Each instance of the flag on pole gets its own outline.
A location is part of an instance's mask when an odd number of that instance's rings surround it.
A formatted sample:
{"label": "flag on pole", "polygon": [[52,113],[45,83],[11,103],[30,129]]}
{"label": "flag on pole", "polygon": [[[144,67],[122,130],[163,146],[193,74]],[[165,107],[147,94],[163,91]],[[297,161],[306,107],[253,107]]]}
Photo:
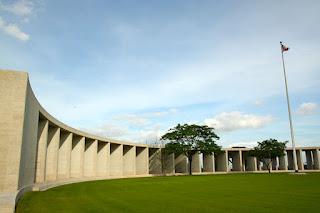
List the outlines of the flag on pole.
{"label": "flag on pole", "polygon": [[281,43],[280,41],[281,47],[282,52],[288,51],[289,49],[289,47],[288,47],[283,44],[282,45],[282,41]]}

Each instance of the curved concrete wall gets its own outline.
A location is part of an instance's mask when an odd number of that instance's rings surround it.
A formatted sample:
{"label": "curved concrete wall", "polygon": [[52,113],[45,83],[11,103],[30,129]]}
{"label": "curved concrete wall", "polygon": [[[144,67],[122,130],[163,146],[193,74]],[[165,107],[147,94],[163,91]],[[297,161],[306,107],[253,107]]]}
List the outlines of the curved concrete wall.
{"label": "curved concrete wall", "polygon": [[[82,181],[101,179],[129,177],[136,177],[166,174],[187,173],[189,168],[187,158],[183,156],[168,155],[163,153],[160,147],[150,147],[144,144],[130,143],[97,136],[69,127],[56,119],[43,109],[35,97],[30,85],[27,73],[11,71],[0,70],[0,177],[0,212],[13,212],[16,202],[23,193],[30,190],[39,190],[58,185]],[[237,149],[224,149],[220,155],[204,155],[197,153],[193,158],[191,170],[195,173],[212,173],[238,171],[261,171],[265,169],[264,165],[260,165],[256,159],[247,155],[250,149],[241,148]],[[305,147],[297,149],[297,154],[299,169],[319,170],[319,147]],[[292,150],[287,149],[286,156],[276,159],[272,159],[273,170],[287,171],[293,169],[292,156]],[[305,153],[307,161],[305,166],[301,153]]]}

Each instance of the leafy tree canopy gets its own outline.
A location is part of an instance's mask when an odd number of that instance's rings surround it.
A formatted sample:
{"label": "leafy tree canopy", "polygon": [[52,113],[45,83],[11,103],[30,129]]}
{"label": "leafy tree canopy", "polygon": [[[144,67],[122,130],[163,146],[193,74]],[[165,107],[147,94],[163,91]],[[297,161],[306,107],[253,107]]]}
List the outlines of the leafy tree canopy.
{"label": "leafy tree canopy", "polygon": [[182,154],[188,157],[191,168],[192,157],[195,153],[200,152],[207,154],[218,153],[221,151],[221,147],[216,144],[216,140],[219,140],[219,138],[214,132],[214,128],[209,127],[205,125],[203,126],[192,124],[186,124],[180,125],[179,123],[176,127],[172,128],[165,134],[161,137],[161,141],[162,140],[168,141],[165,146],[165,150],[169,153],[174,153],[178,155]]}
{"label": "leafy tree canopy", "polygon": [[275,139],[270,139],[259,142],[258,143],[258,144],[254,149],[250,151],[250,155],[253,156],[254,156],[260,161],[264,163],[269,171],[270,173],[271,159],[273,158],[280,157],[285,155],[284,153],[286,146],[287,141],[283,142],[280,142]]}

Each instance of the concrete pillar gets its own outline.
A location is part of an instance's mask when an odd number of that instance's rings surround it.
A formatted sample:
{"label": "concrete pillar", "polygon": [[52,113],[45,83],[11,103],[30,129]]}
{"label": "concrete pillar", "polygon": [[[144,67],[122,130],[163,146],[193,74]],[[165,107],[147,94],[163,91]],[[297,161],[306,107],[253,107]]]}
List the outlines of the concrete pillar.
{"label": "concrete pillar", "polygon": [[288,164],[287,153],[285,150],[284,154],[285,154],[284,156],[280,156],[279,159],[279,170],[288,170]]}
{"label": "concrete pillar", "polygon": [[278,170],[278,158],[276,157],[274,158],[272,158],[272,164],[271,162],[272,166],[272,170]]}
{"label": "concrete pillar", "polygon": [[85,138],[81,136],[79,136],[73,135],[72,145],[71,156],[70,177],[75,178],[79,178],[83,177],[84,159],[85,142]]}
{"label": "concrete pillar", "polygon": [[242,162],[241,151],[239,150],[237,151],[228,151],[228,159],[231,158],[232,158],[232,171],[241,171],[242,169]]}
{"label": "concrete pillar", "polygon": [[255,159],[257,163],[257,169],[258,171],[262,171],[262,162],[255,157]]}
{"label": "concrete pillar", "polygon": [[213,152],[212,154],[203,154],[203,171],[206,172],[215,172],[215,160]]}
{"label": "concrete pillar", "polygon": [[106,177],[110,175],[110,143],[100,142],[99,140],[98,145],[97,164],[97,176],[102,177]]}
{"label": "concrete pillar", "polygon": [[60,140],[58,156],[58,179],[66,179],[70,178],[70,170],[71,160],[72,140],[72,133],[61,131],[60,134]]}
{"label": "concrete pillar", "polygon": [[136,164],[135,160],[136,156],[136,150],[135,146],[125,145],[123,145],[123,175],[126,176],[130,176],[135,175],[136,169]]}
{"label": "concrete pillar", "polygon": [[246,171],[257,171],[257,161],[255,157],[251,156],[247,156],[246,159]]}
{"label": "concrete pillar", "polygon": [[313,150],[312,151],[314,163],[314,169],[319,170],[320,168],[320,151],[317,149]]}
{"label": "concrete pillar", "polygon": [[307,169],[309,170],[313,169],[313,159],[312,152],[311,150],[307,150],[305,151],[306,155]]}
{"label": "concrete pillar", "polygon": [[47,147],[48,135],[48,128],[49,122],[46,120],[39,120],[38,129],[38,141],[37,150],[36,177],[36,183],[43,183],[45,180],[45,176],[46,156]]}
{"label": "concrete pillar", "polygon": [[298,169],[300,170],[304,170],[304,166],[302,154],[302,150],[300,149],[296,149],[296,153],[297,159]]}
{"label": "concrete pillar", "polygon": [[57,179],[58,159],[58,152],[60,137],[60,128],[54,126],[50,126],[49,124],[48,137],[47,151],[46,158],[46,176],[45,180],[51,182],[49,181],[54,181]]}
{"label": "concrete pillar", "polygon": [[228,154],[226,150],[224,151],[223,151],[216,156],[215,161],[215,171],[223,172],[227,172],[228,170]]}
{"label": "concrete pillar", "polygon": [[293,151],[291,150],[287,150],[287,154],[288,164],[288,170],[294,170],[293,154]]}
{"label": "concrete pillar", "polygon": [[191,169],[192,173],[201,173],[200,157],[200,153],[196,153],[192,156]]}
{"label": "concrete pillar", "polygon": [[161,149],[159,148],[149,148],[149,174],[162,174],[162,161],[163,161],[161,153]]}
{"label": "concrete pillar", "polygon": [[98,141],[96,140],[86,138],[85,141],[84,161],[84,176],[87,177],[94,177],[96,176],[97,166],[97,151]]}
{"label": "concrete pillar", "polygon": [[186,156],[184,155],[180,155],[175,157],[175,173],[188,173],[188,161]]}
{"label": "concrete pillar", "polygon": [[136,174],[139,175],[145,175],[149,174],[149,157],[148,148],[146,147],[138,147],[137,145],[136,150]]}
{"label": "concrete pillar", "polygon": [[243,151],[239,151],[241,152],[241,158],[242,166],[241,171],[247,171],[246,166],[247,168],[247,161],[246,163],[247,159],[247,153]]}
{"label": "concrete pillar", "polygon": [[117,144],[111,143],[110,146],[110,176],[117,177],[122,177],[123,175],[123,165],[122,161],[123,155],[123,149],[122,144]]}
{"label": "concrete pillar", "polygon": [[161,152],[164,159],[163,162],[164,162],[163,169],[164,174],[168,174],[170,175],[175,174],[175,157],[173,153],[169,154],[164,152],[166,151],[162,150],[162,152]]}
{"label": "concrete pillar", "polygon": [[243,168],[242,163],[242,152],[239,150],[236,155],[236,163],[237,161],[236,167],[236,171],[242,171],[242,166]]}

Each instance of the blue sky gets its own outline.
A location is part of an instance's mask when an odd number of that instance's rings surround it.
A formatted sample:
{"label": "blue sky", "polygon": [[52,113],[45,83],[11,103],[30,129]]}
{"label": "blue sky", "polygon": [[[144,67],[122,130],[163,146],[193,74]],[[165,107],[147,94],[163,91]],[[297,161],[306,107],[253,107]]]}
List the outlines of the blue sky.
{"label": "blue sky", "polygon": [[290,140],[279,40],[284,40],[291,49],[285,53],[296,140],[297,145],[320,145],[320,29],[318,25],[320,21],[320,1],[314,1],[149,1],[95,1],[91,1],[0,0],[0,68],[27,71],[34,91],[39,101],[49,113],[70,126],[108,137],[139,142],[152,142],[167,130],[179,123],[191,123],[204,124],[214,127],[221,138],[219,142],[224,147],[239,145],[251,146],[262,139],[275,138],[281,140]]}

